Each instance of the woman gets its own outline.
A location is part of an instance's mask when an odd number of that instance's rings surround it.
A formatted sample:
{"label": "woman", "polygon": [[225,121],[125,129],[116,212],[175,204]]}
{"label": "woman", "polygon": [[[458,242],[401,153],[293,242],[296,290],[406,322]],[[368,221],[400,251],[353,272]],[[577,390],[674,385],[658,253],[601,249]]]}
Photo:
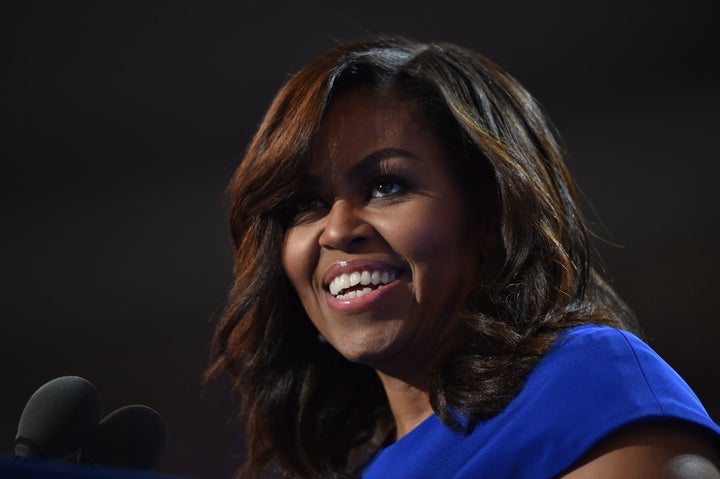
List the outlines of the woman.
{"label": "woman", "polygon": [[230,184],[230,223],[234,242],[236,280],[215,338],[212,373],[233,372],[247,426],[248,459],[238,476],[255,477],[274,469],[286,477],[528,477],[662,477],[697,477],[697,471],[717,475],[719,431],[685,383],[635,335],[632,314],[599,274],[558,141],[539,105],[513,78],[481,55],[449,44],[420,44],[397,38],[379,38],[339,47],[301,69],[278,93]]}

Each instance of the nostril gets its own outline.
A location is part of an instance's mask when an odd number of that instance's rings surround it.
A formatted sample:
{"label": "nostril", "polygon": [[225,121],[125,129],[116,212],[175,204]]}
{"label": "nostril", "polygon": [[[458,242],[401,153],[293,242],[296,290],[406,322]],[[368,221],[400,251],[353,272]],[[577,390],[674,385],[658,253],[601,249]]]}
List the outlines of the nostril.
{"label": "nostril", "polygon": [[327,234],[327,230],[320,236],[320,246],[330,249],[335,249],[347,251],[355,250],[364,245],[369,241],[369,236],[358,228],[358,229],[341,234],[337,234],[333,233]]}
{"label": "nostril", "polygon": [[319,240],[320,245],[329,249],[335,249],[346,250],[364,244],[369,238],[372,233],[373,229],[363,218],[353,206],[344,200],[337,200],[333,204],[326,218],[326,222],[320,235]]}
{"label": "nostril", "polygon": [[367,237],[363,236],[355,236],[350,240],[350,244],[360,244],[365,242],[369,239]]}

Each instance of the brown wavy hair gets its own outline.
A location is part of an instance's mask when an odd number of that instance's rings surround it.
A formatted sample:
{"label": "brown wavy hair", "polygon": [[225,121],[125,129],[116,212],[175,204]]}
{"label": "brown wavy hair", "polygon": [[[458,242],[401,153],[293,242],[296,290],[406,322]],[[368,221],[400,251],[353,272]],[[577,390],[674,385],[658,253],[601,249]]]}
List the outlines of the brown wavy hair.
{"label": "brown wavy hair", "polygon": [[281,266],[281,245],[287,225],[284,212],[302,174],[325,109],[341,91],[366,87],[416,104],[449,152],[464,193],[489,180],[496,191],[498,243],[494,258],[464,303],[462,313],[474,332],[474,339],[431,375],[430,405],[447,426],[457,430],[498,414],[518,394],[523,382],[560,332],[575,325],[594,323],[630,329],[635,325],[629,310],[600,275],[557,134],[538,103],[515,79],[488,59],[472,51],[446,43],[419,43],[396,37],[381,37],[338,47],[315,60],[289,79],[274,99],[229,186],[229,219],[234,249],[235,281],[215,334],[209,376],[231,372],[240,400],[240,412],[246,423],[247,460],[237,477],[254,478],[274,469],[286,477],[338,478],[352,476],[354,453],[373,450],[379,432],[392,423],[387,400],[374,370],[348,361],[328,345],[318,341],[317,334]]}

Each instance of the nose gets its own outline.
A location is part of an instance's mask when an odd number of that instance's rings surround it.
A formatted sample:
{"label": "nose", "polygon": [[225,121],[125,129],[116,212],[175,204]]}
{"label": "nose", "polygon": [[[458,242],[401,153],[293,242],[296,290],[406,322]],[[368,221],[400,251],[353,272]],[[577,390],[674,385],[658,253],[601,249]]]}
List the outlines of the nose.
{"label": "nose", "polygon": [[342,199],[338,199],[333,204],[326,218],[326,222],[319,238],[319,243],[321,247],[346,251],[354,249],[368,240],[372,234],[372,226],[361,217],[351,203]]}

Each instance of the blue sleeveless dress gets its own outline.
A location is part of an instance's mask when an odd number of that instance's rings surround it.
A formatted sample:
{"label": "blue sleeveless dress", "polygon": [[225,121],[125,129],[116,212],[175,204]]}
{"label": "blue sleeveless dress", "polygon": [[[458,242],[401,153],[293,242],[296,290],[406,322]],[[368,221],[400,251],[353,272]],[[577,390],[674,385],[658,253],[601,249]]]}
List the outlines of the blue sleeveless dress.
{"label": "blue sleeveless dress", "polygon": [[560,336],[553,347],[530,374],[523,389],[504,411],[490,420],[479,423],[468,435],[449,431],[434,414],[395,443],[379,451],[362,472],[362,479],[461,479],[494,478],[535,479],[552,478],[566,470],[594,445],[616,430],[634,422],[675,419],[695,424],[710,431],[720,440],[720,427],[712,421],[696,396],[682,378],[647,345],[630,333],[603,326],[588,325],[571,329]]}

